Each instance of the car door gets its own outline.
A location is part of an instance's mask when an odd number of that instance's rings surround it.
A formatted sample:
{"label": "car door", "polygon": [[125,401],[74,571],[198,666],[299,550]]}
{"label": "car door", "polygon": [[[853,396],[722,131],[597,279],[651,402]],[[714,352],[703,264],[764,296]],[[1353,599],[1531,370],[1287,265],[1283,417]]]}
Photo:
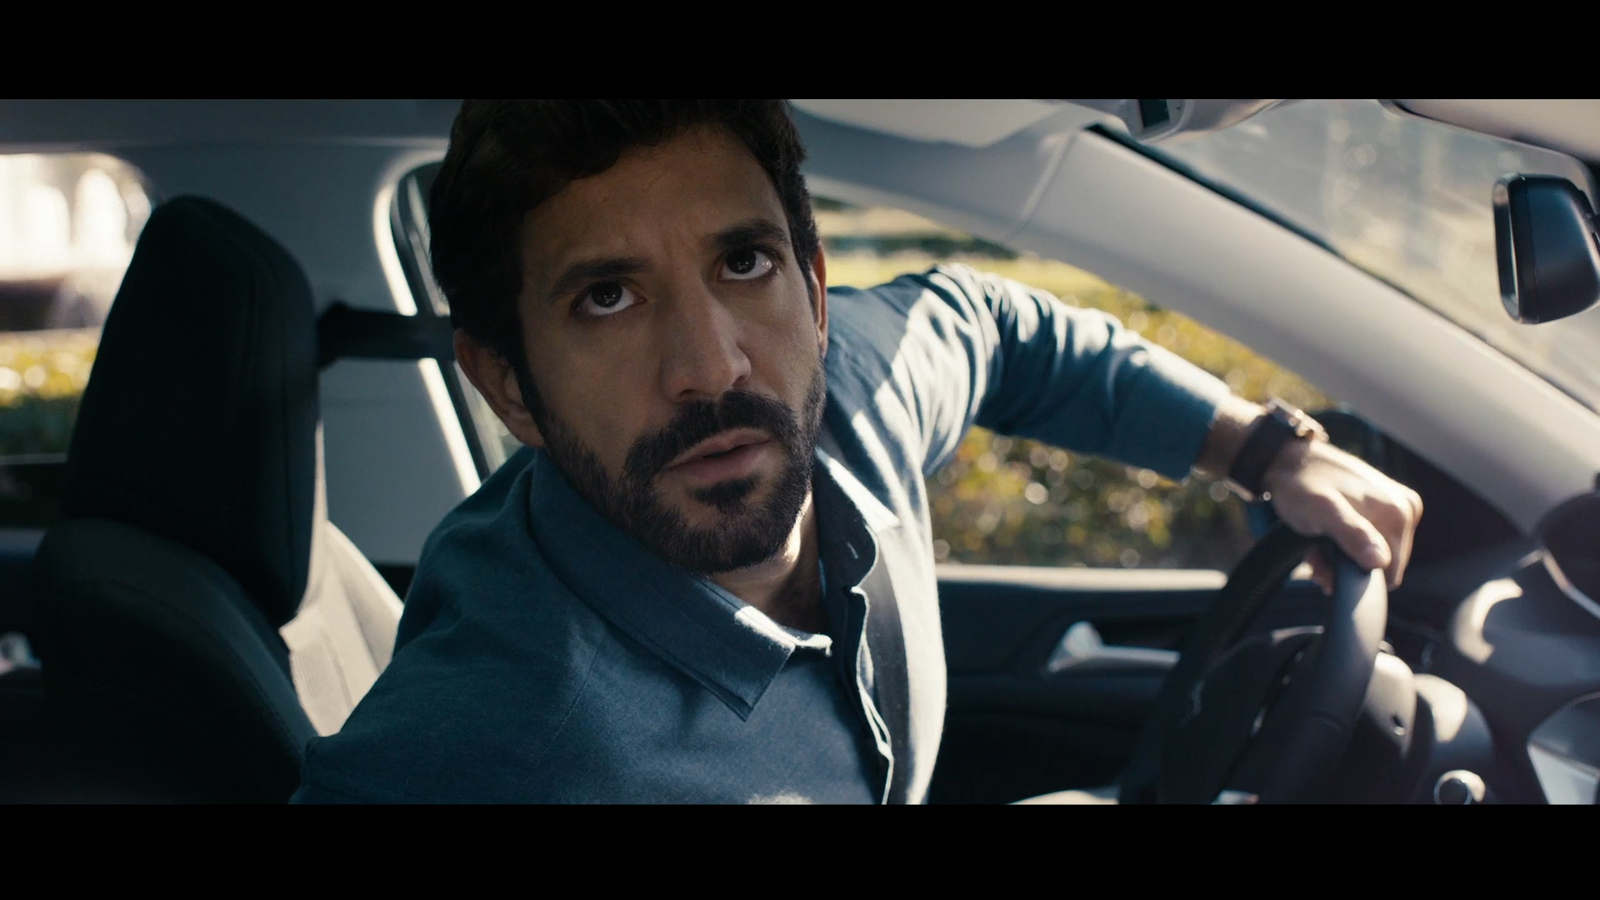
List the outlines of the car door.
{"label": "car door", "polygon": [[[941,570],[940,597],[950,678],[945,734],[929,800],[938,803],[1009,802],[1061,789],[1110,785],[1130,759],[1141,728],[1188,629],[1206,608],[1227,577],[1220,571],[1151,569],[1115,571],[1076,568],[955,566]],[[1295,581],[1278,595],[1257,628],[1291,627],[1316,621],[1321,611],[1321,593],[1309,582]]]}

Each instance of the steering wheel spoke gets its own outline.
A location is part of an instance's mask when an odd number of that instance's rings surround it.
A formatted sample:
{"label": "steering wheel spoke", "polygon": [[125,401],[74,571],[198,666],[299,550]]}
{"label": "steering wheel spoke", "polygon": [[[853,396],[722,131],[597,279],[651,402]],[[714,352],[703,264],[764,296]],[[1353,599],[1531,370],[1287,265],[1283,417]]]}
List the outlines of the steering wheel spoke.
{"label": "steering wheel spoke", "polygon": [[1325,624],[1258,633],[1251,630],[1266,606],[1317,542],[1280,525],[1266,535],[1238,565],[1187,638],[1182,653],[1162,689],[1123,782],[1123,801],[1209,803],[1224,790],[1244,791],[1270,803],[1314,799],[1348,741],[1371,678],[1388,609],[1381,573],[1365,573],[1327,541],[1321,546],[1334,562],[1335,586],[1331,612]]}

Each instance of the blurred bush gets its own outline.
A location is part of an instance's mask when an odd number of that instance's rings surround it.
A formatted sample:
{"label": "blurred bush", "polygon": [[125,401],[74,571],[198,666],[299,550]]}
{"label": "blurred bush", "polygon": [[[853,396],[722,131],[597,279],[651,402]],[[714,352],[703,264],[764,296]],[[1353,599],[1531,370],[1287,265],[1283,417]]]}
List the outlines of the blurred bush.
{"label": "blurred bush", "polygon": [[0,332],[0,457],[66,453],[82,392],[87,383],[99,340],[99,328],[38,331]]}
{"label": "blurred bush", "polygon": [[[1222,485],[1190,479],[1179,485],[1155,473],[973,428],[949,463],[928,480],[936,554],[940,561],[978,564],[1229,569],[1252,545],[1243,503]],[[1238,394],[1261,403],[1275,396],[1307,410],[1332,406],[1332,400],[1291,372],[1180,314],[1159,308],[1084,271],[1059,262],[1018,255],[899,211],[832,205],[817,211],[827,253],[828,280],[831,285],[868,287],[945,262],[960,262],[1048,291],[1068,305],[1097,308],[1113,314],[1128,327],[1223,379]],[[951,246],[960,252],[937,252]]]}

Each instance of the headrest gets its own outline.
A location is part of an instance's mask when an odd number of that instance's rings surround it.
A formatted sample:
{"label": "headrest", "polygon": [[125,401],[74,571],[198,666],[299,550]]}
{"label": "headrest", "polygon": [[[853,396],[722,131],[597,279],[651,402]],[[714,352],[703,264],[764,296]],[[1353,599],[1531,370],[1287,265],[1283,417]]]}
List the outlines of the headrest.
{"label": "headrest", "polygon": [[182,196],[160,206],[149,218],[107,319],[70,448],[64,510],[69,517],[96,517],[125,522],[180,542],[211,557],[233,576],[276,627],[294,617],[308,574],[317,460],[315,442],[319,413],[313,299],[306,275],[284,248],[241,216],[212,201]]}

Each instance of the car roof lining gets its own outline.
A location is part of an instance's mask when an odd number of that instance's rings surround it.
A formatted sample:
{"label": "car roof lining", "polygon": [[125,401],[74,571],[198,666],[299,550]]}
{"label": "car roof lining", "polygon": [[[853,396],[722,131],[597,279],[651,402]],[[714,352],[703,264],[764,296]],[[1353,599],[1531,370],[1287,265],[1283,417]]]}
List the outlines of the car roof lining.
{"label": "car roof lining", "polygon": [[1488,135],[1554,150],[1579,158],[1592,167],[1600,164],[1600,100],[1588,99],[1513,100],[1505,99],[1428,100],[1423,99],[1382,100],[1387,108],[1400,113],[1436,121]]}

